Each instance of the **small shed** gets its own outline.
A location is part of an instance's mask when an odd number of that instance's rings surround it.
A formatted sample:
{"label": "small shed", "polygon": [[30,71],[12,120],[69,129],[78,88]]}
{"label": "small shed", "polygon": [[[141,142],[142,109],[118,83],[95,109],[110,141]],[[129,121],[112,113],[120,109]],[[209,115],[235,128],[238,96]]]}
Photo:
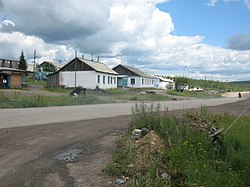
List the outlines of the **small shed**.
{"label": "small shed", "polygon": [[27,71],[18,69],[5,67],[0,67],[0,88],[4,89],[5,88],[10,88],[21,87],[23,83],[24,85],[26,82],[26,76],[25,74],[26,72]]}

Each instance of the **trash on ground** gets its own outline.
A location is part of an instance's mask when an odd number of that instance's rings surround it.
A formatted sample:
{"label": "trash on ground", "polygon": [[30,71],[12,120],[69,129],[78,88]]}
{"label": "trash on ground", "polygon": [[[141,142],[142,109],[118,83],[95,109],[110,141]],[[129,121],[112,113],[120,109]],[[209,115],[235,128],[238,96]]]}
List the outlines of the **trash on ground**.
{"label": "trash on ground", "polygon": [[141,128],[143,129],[134,129],[132,132],[132,136],[130,137],[134,140],[137,140],[142,137],[146,135],[148,133],[149,133],[150,130],[146,128]]}
{"label": "trash on ground", "polygon": [[133,163],[132,163],[127,166],[131,168],[133,167]]}
{"label": "trash on ground", "polygon": [[165,172],[161,174],[161,176],[162,178],[167,180],[170,181],[171,180],[171,176],[167,173]]}
{"label": "trash on ground", "polygon": [[142,130],[140,129],[135,129],[132,131],[132,135],[131,138],[135,140],[139,139],[140,138],[142,134]]}
{"label": "trash on ground", "polygon": [[117,184],[124,184],[126,181],[122,179],[118,179],[114,182]]}

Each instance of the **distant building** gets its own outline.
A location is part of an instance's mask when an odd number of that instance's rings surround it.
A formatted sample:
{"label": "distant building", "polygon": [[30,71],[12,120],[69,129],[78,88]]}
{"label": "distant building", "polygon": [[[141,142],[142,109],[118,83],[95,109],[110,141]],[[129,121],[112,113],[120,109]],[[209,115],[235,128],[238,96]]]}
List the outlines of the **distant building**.
{"label": "distant building", "polygon": [[167,79],[160,76],[155,76],[154,79],[154,87],[160,89],[175,89],[175,82],[171,79]]}
{"label": "distant building", "polygon": [[117,73],[106,65],[102,63],[80,58],[75,58],[68,63],[58,71],[47,76],[47,80],[48,86],[52,87],[54,86],[73,87],[78,86],[76,87],[81,87],[89,89],[94,89],[98,88],[103,89],[116,88],[117,86]]}
{"label": "distant building", "polygon": [[0,67],[13,68],[18,69],[18,67],[19,61],[17,60],[6,59],[0,58]]}
{"label": "distant building", "polygon": [[22,85],[26,83],[26,76],[25,74],[26,72],[27,71],[18,69],[19,60],[18,62],[17,60],[3,59],[1,57],[0,62],[0,89],[9,88],[21,87]]}
{"label": "distant building", "polygon": [[154,87],[154,80],[153,76],[147,74],[136,68],[120,64],[112,69],[117,72],[119,74],[118,77],[117,83],[118,87],[122,87],[139,88],[150,88]]}

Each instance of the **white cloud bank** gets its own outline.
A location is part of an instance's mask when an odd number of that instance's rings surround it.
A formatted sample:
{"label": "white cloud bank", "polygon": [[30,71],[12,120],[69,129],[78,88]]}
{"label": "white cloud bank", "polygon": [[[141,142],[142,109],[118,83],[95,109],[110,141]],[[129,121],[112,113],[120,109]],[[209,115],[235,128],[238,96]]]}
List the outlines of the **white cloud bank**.
{"label": "white cloud bank", "polygon": [[173,75],[174,74],[182,75],[184,71],[186,75],[196,78],[202,78],[226,80],[241,80],[250,79],[250,50],[240,51],[211,46],[204,44],[202,36],[176,36],[171,34],[174,29],[174,24],[170,14],[159,10],[156,5],[165,0],[100,0],[96,1],[80,0],[66,0],[60,3],[48,0],[39,0],[35,1],[23,0],[0,0],[0,5],[2,1],[4,11],[10,13],[14,24],[8,32],[0,27],[0,57],[9,58],[18,58],[22,49],[26,52],[27,58],[32,58],[33,50],[36,49],[40,59],[38,60],[67,61],[74,56],[74,48],[83,53],[94,53],[94,55],[119,57],[110,59],[100,58],[109,65],[115,65],[119,63],[133,65],[153,74]]}

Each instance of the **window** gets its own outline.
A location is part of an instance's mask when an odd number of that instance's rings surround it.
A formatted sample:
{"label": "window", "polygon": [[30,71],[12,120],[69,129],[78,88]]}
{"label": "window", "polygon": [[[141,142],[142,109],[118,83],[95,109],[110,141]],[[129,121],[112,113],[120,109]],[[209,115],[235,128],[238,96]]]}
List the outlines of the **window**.
{"label": "window", "polygon": [[131,85],[134,85],[135,83],[135,78],[131,78]]}
{"label": "window", "polygon": [[97,78],[97,83],[100,83],[100,75],[98,75]]}
{"label": "window", "polygon": [[142,77],[142,85],[144,85],[144,79]]}
{"label": "window", "polygon": [[110,82],[110,77],[108,75],[108,85]]}
{"label": "window", "polygon": [[113,77],[111,77],[111,84],[113,84]]}
{"label": "window", "polygon": [[105,84],[105,76],[103,76],[103,84]]}
{"label": "window", "polygon": [[114,84],[116,84],[116,77],[114,77]]}

